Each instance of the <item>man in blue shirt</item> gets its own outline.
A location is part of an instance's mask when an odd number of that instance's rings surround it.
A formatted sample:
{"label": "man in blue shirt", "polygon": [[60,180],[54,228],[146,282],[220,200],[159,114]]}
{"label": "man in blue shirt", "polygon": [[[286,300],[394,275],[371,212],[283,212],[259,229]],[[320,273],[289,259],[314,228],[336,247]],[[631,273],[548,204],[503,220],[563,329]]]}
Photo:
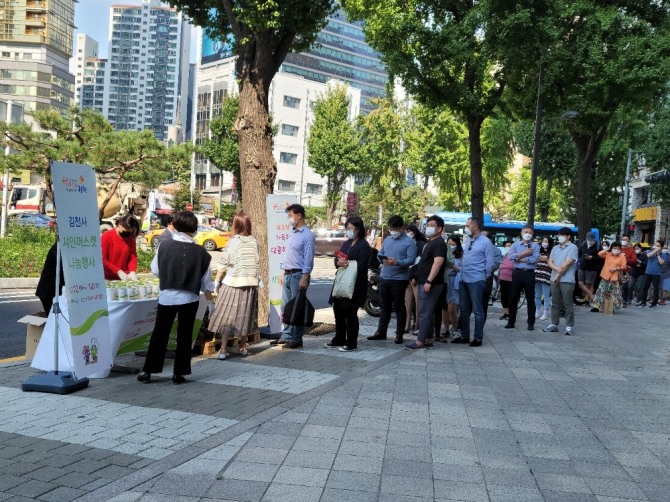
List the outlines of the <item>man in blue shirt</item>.
{"label": "man in blue shirt", "polygon": [[409,237],[403,230],[404,223],[402,217],[395,215],[388,218],[389,236],[384,239],[378,254],[378,258],[382,264],[379,286],[379,291],[381,303],[380,308],[380,316],[377,330],[375,334],[368,337],[368,340],[386,340],[392,310],[396,311],[396,329],[395,344],[402,344],[405,325],[406,321],[405,296],[409,278],[409,267],[414,265],[416,257],[416,244],[413,238]]}
{"label": "man in blue shirt", "polygon": [[646,253],[648,259],[645,274],[644,286],[639,289],[637,306],[645,307],[650,287],[653,283],[653,291],[652,302],[649,308],[655,308],[659,300],[659,292],[662,267],[667,259],[667,254],[662,254],[662,250],[665,242],[659,239],[654,245],[650,251]]}
{"label": "man in blue shirt", "polygon": [[509,253],[509,257],[514,263],[514,270],[512,275],[511,294],[509,302],[509,317],[504,329],[511,329],[515,327],[519,297],[522,289],[524,290],[526,299],[528,312],[527,321],[527,327],[530,331],[534,330],[535,318],[535,268],[540,255],[540,247],[537,243],[532,241],[534,232],[533,227],[525,226],[521,232],[521,240],[514,243],[510,249]]}
{"label": "man in blue shirt", "polygon": [[[282,298],[282,310],[291,299],[298,295],[299,290],[308,290],[310,279],[310,275],[314,265],[315,245],[315,236],[305,223],[305,208],[297,203],[286,207],[289,222],[293,229],[286,246],[286,251],[283,257],[282,268],[284,272]],[[271,345],[283,345],[283,349],[294,349],[303,347],[304,326],[298,326],[284,325],[280,339],[271,342]]]}
{"label": "man in blue shirt", "polygon": [[[494,246],[490,239],[481,234],[482,226],[480,218],[472,217],[467,220],[465,230],[467,236],[464,242],[459,293],[460,314],[459,321],[461,336],[452,339],[452,343],[469,343],[472,348],[482,346],[484,325],[486,320],[483,305],[484,291],[487,277],[493,273],[494,265]],[[470,343],[470,316],[474,312],[475,321],[474,339]]]}

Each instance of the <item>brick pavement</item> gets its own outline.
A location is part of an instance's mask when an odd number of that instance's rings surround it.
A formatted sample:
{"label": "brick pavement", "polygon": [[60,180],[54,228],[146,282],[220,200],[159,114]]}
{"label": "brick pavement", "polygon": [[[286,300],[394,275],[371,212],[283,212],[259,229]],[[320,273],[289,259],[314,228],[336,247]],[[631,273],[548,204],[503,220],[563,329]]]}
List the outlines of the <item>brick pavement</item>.
{"label": "brick pavement", "polygon": [[[66,396],[21,393],[20,382],[35,371],[23,363],[0,366],[0,500],[161,501],[233,500],[326,501],[454,500],[485,501],[665,501],[670,487],[670,388],[668,384],[670,307],[653,310],[631,308],[609,317],[577,308],[576,336],[503,329],[497,309],[492,307],[483,348],[437,344],[437,349],[410,353],[392,343],[361,341],[359,352],[343,353],[321,347],[330,336],[306,337],[304,350],[289,352],[259,343],[248,358],[196,358],[189,384],[174,387],[169,380],[169,368],[163,381],[141,386],[132,375],[113,373],[109,379],[92,381],[88,389]],[[361,314],[362,337],[374,332],[376,321]],[[326,309],[318,312],[318,320],[329,321],[332,314]]]}

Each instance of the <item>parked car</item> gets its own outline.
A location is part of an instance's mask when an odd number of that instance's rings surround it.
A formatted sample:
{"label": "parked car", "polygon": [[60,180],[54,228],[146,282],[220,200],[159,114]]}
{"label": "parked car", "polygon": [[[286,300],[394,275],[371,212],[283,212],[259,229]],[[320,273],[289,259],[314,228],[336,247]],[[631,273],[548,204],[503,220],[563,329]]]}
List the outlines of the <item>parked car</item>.
{"label": "parked car", "polygon": [[16,213],[10,217],[10,224],[25,226],[31,226],[47,228],[55,228],[55,219],[49,216],[39,213]]}
{"label": "parked car", "polygon": [[198,225],[198,232],[194,238],[194,241],[198,244],[202,245],[207,251],[214,251],[222,248],[226,246],[232,234],[232,232],[225,231],[217,227],[213,227],[205,225]]}
{"label": "parked car", "polygon": [[335,251],[339,250],[346,239],[344,230],[330,230],[328,236],[320,236],[318,229],[315,233],[316,244],[315,251],[316,256],[334,256]]}
{"label": "parked car", "polygon": [[165,229],[166,228],[155,228],[157,229],[152,229],[146,232],[144,236],[146,243],[150,246],[155,249],[158,247],[158,239]]}

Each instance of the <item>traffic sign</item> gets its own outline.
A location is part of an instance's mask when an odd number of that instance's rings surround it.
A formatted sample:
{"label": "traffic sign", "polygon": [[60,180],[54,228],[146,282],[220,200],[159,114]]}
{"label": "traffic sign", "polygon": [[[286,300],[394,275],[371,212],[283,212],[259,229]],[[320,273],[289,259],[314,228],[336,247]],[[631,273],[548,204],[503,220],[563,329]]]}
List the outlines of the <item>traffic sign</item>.
{"label": "traffic sign", "polygon": [[193,204],[189,203],[187,203],[185,207],[186,211],[193,211]]}

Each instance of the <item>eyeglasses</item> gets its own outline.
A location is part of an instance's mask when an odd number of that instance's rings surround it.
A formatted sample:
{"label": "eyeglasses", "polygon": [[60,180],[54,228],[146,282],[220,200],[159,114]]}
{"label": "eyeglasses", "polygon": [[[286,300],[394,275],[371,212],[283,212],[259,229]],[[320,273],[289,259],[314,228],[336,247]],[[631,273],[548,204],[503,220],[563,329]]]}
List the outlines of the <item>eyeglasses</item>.
{"label": "eyeglasses", "polygon": [[474,239],[471,239],[469,244],[468,251],[471,251],[472,247],[474,243]]}

